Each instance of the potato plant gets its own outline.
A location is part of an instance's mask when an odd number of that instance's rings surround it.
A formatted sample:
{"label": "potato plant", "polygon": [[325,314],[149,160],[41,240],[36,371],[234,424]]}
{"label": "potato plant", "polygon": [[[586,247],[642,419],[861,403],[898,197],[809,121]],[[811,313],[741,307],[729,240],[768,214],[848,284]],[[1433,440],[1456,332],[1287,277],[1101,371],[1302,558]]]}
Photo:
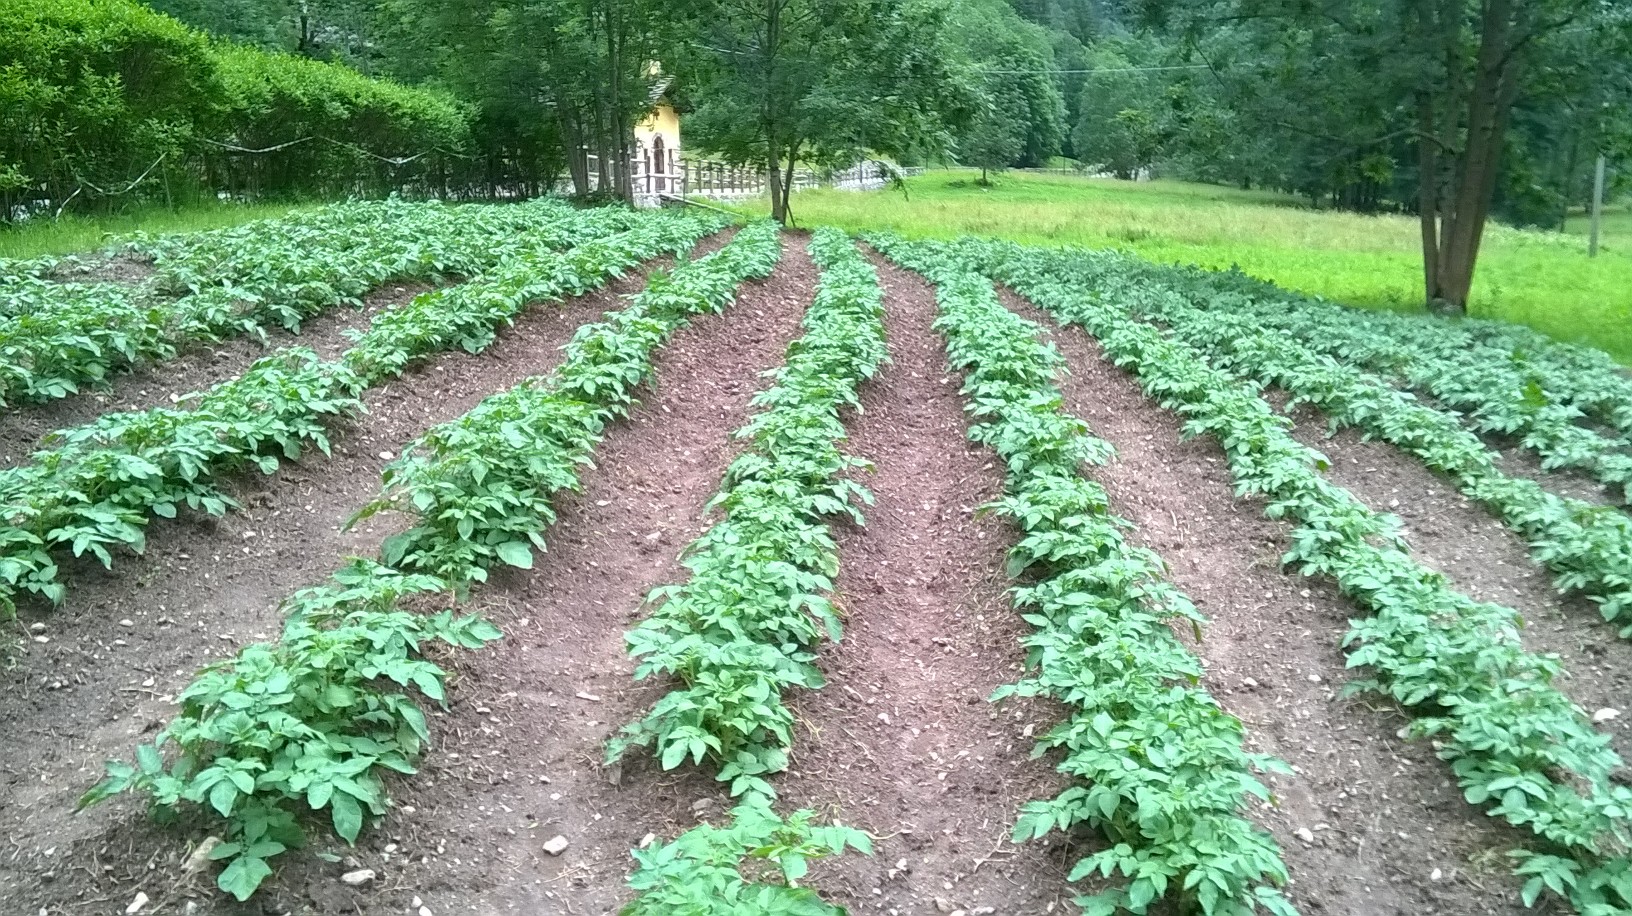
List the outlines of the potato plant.
{"label": "potato plant", "polygon": [[145,547],[144,529],[151,515],[174,516],[179,505],[220,516],[234,503],[218,486],[225,475],[249,465],[271,474],[282,460],[296,459],[307,444],[327,450],[326,423],[357,410],[359,393],[401,373],[413,360],[457,346],[476,352],[531,302],[580,293],[658,253],[683,249],[717,223],[682,216],[652,215],[635,229],[592,241],[563,254],[542,250],[512,259],[482,279],[425,294],[400,307],[381,313],[337,361],[324,364],[307,351],[293,350],[262,359],[245,374],[183,401],[183,406],[103,416],[88,426],[54,433],[29,465],[0,471],[0,609],[13,612],[17,594],[31,593],[57,603],[64,594],[53,555],[90,553],[110,567],[115,545],[138,551]]}
{"label": "potato plant", "polygon": [[939,311],[936,327],[946,338],[951,366],[965,374],[963,389],[972,423],[968,437],[995,450],[1007,469],[1006,495],[988,508],[1013,519],[1022,537],[1010,551],[1009,574],[1024,578],[1013,599],[1034,632],[1026,638],[1028,676],[999,690],[993,697],[1044,696],[1063,704],[1068,717],[1041,737],[1035,754],[1064,751],[1057,768],[1075,779],[1059,796],[1026,804],[1012,832],[1016,843],[1090,826],[1106,839],[1102,848],[1076,862],[1067,879],[1106,878],[1113,886],[1075,899],[1085,914],[1146,913],[1168,901],[1180,912],[1241,916],[1296,913],[1279,889],[1289,878],[1277,843],[1243,816],[1250,799],[1271,800],[1254,771],[1290,773],[1283,762],[1243,750],[1244,727],[1201,687],[1202,665],[1175,637],[1172,624],[1199,631],[1206,619],[1168,579],[1160,556],[1128,543],[1122,532],[1132,526],[1112,513],[1103,487],[1079,475],[1079,465],[1108,463],[1114,450],[1064,409],[1054,378],[1064,370],[1056,350],[1038,340],[1039,328],[1001,306],[990,283],[946,249],[920,248],[885,238],[875,242],[887,256],[935,281]]}
{"label": "potato plant", "polygon": [[751,445],[728,469],[711,507],[721,510],[723,518],[685,551],[690,577],[684,584],[660,587],[647,597],[655,611],[627,637],[631,654],[641,660],[635,677],[671,676],[679,682],[641,721],[631,724],[607,750],[610,763],[637,746],[651,748],[665,769],[709,758],[738,795],[785,767],[793,717],[781,700],[788,687],[821,687],[812,649],[824,639],[840,638],[840,618],[828,598],[839,559],[826,521],[837,514],[862,519],[854,503],[871,497],[847,472],[866,463],[841,451],[844,427],[840,411],[856,404],[858,386],[875,373],[884,356],[881,295],[875,273],[840,232],[821,232],[811,246],[825,270],[799,340],[793,343],[772,387],[757,394],[752,403],[761,408],[737,434]]}
{"label": "potato plant", "polygon": [[[842,410],[858,406],[857,389],[885,360],[882,296],[875,271],[841,232],[825,228],[814,235],[810,250],[823,271],[814,301],[771,386],[753,398],[759,410],[736,435],[750,445],[730,466],[711,504],[723,517],[686,550],[687,582],[655,589],[647,598],[656,610],[627,637],[630,653],[640,660],[636,678],[671,677],[676,685],[640,721],[627,725],[607,749],[610,764],[636,747],[651,748],[664,769],[707,762],[742,800],[725,829],[702,825],[665,844],[635,854],[638,866],[630,885],[641,895],[622,912],[631,916],[670,914],[838,913],[809,890],[796,888],[809,858],[842,853],[846,847],[871,854],[867,835],[843,826],[812,826],[812,812],[799,811],[784,821],[773,812],[775,793],[767,777],[786,768],[794,720],[783,699],[789,689],[823,686],[813,650],[824,639],[840,639],[840,618],[830,599],[839,559],[827,520],[839,516],[862,522],[856,502],[869,503],[872,497],[847,474],[867,462],[844,453]],[[750,863],[766,858],[778,865],[783,884],[756,880]]]}
{"label": "potato plant", "polygon": [[557,490],[576,485],[577,466],[585,461],[607,423],[627,413],[636,389],[652,374],[651,356],[691,317],[724,310],[745,278],[767,276],[778,260],[779,246],[773,225],[761,223],[744,229],[722,251],[678,265],[670,275],[656,274],[628,306],[578,330],[566,349],[567,359],[554,374],[487,401],[460,420],[434,428],[385,469],[385,492],[358,513],[359,520],[389,509],[405,513],[418,520],[412,528],[389,539],[382,549],[387,562],[402,569],[429,573],[456,581],[482,580],[494,561],[530,569],[534,550],[544,548],[542,532],[555,519],[549,503]]}
{"label": "potato plant", "polygon": [[184,343],[242,334],[263,335],[269,325],[297,332],[303,320],[341,303],[360,304],[362,294],[388,281],[433,281],[447,275],[475,276],[536,248],[561,248],[630,228],[635,218],[629,210],[574,211],[559,202],[543,201],[511,206],[454,207],[395,201],[334,205],[319,211],[227,229],[130,244],[155,260],[156,277],[143,287],[108,283],[57,282],[24,277],[6,287],[0,321],[0,401],[39,401],[63,397],[139,363],[167,359]]}
{"label": "potato plant", "polygon": [[1172,295],[1125,277],[1123,282],[1085,282],[1054,254],[1009,246],[969,244],[963,249],[987,270],[1067,323],[1080,325],[1100,341],[1112,361],[1137,375],[1148,396],[1185,417],[1188,435],[1214,437],[1226,454],[1239,494],[1267,500],[1266,515],[1293,522],[1292,547],[1282,561],[1308,575],[1325,575],[1371,615],[1354,621],[1344,639],[1350,667],[1367,671],[1349,690],[1385,694],[1414,714],[1410,735],[1433,740],[1471,804],[1532,834],[1531,844],[1513,852],[1527,905],[1555,897],[1585,916],[1609,916],[1632,907],[1632,789],[1618,781],[1624,764],[1578,708],[1552,683],[1563,673],[1556,657],[1532,655],[1521,647],[1518,616],[1509,608],[1474,601],[1410,557],[1398,532],[1398,519],[1375,513],[1322,476],[1327,459],[1291,438],[1287,422],[1259,395],[1259,387],[1209,365],[1200,350],[1129,314],[1151,298]]}
{"label": "potato plant", "polygon": [[[209,667],[178,696],[183,711],[152,743],[138,746],[134,763],[111,761],[104,781],[81,798],[84,806],[130,791],[147,796],[156,813],[169,818],[189,810],[223,821],[225,841],[211,856],[226,863],[217,886],[245,901],[272,872],[267,860],[305,844],[313,815],[325,818],[342,841],[353,843],[367,820],[389,810],[383,778],[390,771],[409,775],[430,734],[410,690],[438,703],[445,701],[445,672],[421,656],[424,642],[474,649],[502,635],[490,623],[448,611],[427,615],[403,608],[403,603],[467,589],[497,563],[527,566],[553,517],[552,497],[574,488],[605,423],[626,412],[631,390],[650,375],[650,353],[690,316],[723,308],[741,279],[769,274],[779,253],[774,224],[747,227],[721,252],[682,266],[626,309],[580,331],[579,340],[617,338],[629,325],[662,325],[668,331],[644,336],[645,349],[578,347],[556,372],[486,399],[467,415],[433,430],[386,472],[385,495],[363,514],[395,506],[421,515],[421,526],[384,546],[381,561],[357,561],[336,573],[329,584],[296,592],[284,604],[288,622],[277,644],[247,646],[233,658]],[[495,528],[463,528],[459,519],[488,518],[500,502],[506,510]],[[588,391],[576,380],[602,376],[602,369],[625,382]],[[797,845],[784,858],[815,854],[822,841],[818,835],[804,854]],[[489,549],[468,550],[467,539]],[[494,530],[513,540],[494,542]]]}
{"label": "potato plant", "polygon": [[1446,474],[1466,496],[1488,509],[1526,539],[1536,563],[1551,571],[1559,591],[1584,593],[1623,637],[1632,638],[1632,518],[1617,510],[1554,494],[1532,480],[1505,474],[1495,454],[1453,414],[1427,406],[1380,379],[1335,357],[1316,353],[1289,335],[1261,329],[1258,317],[1237,312],[1238,296],[1208,296],[1206,286],[1180,283],[1163,270],[1112,256],[1057,259],[1058,270],[1074,272],[1086,282],[1102,282],[1139,291],[1128,299],[1135,313],[1163,322],[1180,339],[1204,352],[1216,365],[1238,375],[1281,388],[1294,396],[1289,408],[1305,402],[1320,408],[1335,426],[1351,426],[1412,454],[1433,470]]}

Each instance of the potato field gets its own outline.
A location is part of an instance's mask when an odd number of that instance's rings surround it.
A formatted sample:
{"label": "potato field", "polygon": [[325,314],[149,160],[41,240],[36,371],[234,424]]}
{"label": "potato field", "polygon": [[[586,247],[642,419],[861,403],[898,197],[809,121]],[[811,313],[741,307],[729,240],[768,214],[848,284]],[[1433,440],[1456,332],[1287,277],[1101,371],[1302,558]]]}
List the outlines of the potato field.
{"label": "potato field", "polygon": [[1351,310],[1232,273],[1156,265],[1123,253],[736,225],[708,210],[577,209],[559,201],[461,206],[393,201],[345,203],[204,234],[133,238],[94,256],[0,263],[0,914],[341,914],[639,916],[1162,914],[1384,916],[1632,912],[1632,376],[1605,354],[1514,325]]}

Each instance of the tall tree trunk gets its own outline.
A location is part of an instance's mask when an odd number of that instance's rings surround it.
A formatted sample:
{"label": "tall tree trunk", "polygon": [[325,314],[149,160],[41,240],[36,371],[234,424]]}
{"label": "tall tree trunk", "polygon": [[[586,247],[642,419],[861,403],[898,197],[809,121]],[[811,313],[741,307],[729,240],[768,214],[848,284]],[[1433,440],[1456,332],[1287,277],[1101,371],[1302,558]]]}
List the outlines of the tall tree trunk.
{"label": "tall tree trunk", "polygon": [[1418,96],[1418,151],[1419,195],[1418,204],[1422,246],[1426,301],[1433,305],[1439,273],[1438,252],[1439,187],[1438,138],[1435,130],[1432,95],[1425,91]]}
{"label": "tall tree trunk", "polygon": [[767,142],[768,156],[766,177],[771,199],[771,217],[779,223],[785,225],[787,220],[787,195],[781,183],[780,172],[780,152],[775,122],[771,121],[767,126]]}
{"label": "tall tree trunk", "polygon": [[1444,228],[1437,289],[1430,291],[1432,299],[1442,300],[1450,311],[1465,313],[1484,228],[1495,191],[1501,152],[1517,87],[1513,13],[1513,0],[1486,0],[1474,82],[1469,97],[1466,143],[1458,165],[1453,197]]}
{"label": "tall tree trunk", "polygon": [[783,225],[792,225],[791,196],[794,189],[793,181],[800,149],[801,141],[796,137],[789,141],[783,180],[783,196],[782,217],[780,221]]}
{"label": "tall tree trunk", "polygon": [[577,112],[568,109],[562,97],[556,96],[556,102],[559,122],[566,149],[568,168],[574,188],[575,195],[581,198],[589,196],[590,190],[587,151],[581,120]]}
{"label": "tall tree trunk", "polygon": [[772,218],[785,226],[788,218],[788,188],[781,183],[781,138],[779,134],[779,115],[772,95],[775,84],[775,74],[781,39],[780,18],[783,0],[765,0],[765,37],[762,51],[764,96],[761,115],[767,142],[767,169],[766,180],[770,187]]}

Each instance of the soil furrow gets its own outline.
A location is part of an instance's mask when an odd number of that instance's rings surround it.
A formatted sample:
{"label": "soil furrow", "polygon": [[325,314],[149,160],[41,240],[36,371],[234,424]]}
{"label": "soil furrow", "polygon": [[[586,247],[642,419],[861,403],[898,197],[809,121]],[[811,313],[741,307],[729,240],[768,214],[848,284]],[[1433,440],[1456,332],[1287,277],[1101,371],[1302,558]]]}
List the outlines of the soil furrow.
{"label": "soil furrow", "polygon": [[1046,327],[1070,368],[1062,386],[1067,408],[1118,450],[1111,465],[1086,471],[1109,492],[1113,511],[1134,524],[1129,539],[1160,554],[1171,565],[1171,578],[1211,621],[1198,645],[1188,633],[1179,633],[1205,663],[1204,685],[1225,708],[1245,723],[1249,750],[1276,756],[1294,767],[1293,776],[1266,775],[1275,804],[1256,806],[1250,815],[1276,837],[1292,876],[1288,895],[1304,914],[1367,915],[1518,913],[1517,884],[1506,873],[1506,853],[1518,837],[1464,802],[1429,747],[1398,738],[1405,716],[1386,704],[1338,697],[1349,676],[1338,641],[1356,609],[1331,585],[1280,571],[1287,526],[1263,518],[1257,501],[1236,500],[1226,458],[1211,439],[1180,441],[1181,420],[1146,398],[1135,378],[1106,361],[1098,344],[1079,329],[1059,329],[1045,314],[1008,290],[1000,290],[1006,305]]}
{"label": "soil furrow", "polygon": [[1305,407],[1294,413],[1296,438],[1332,459],[1329,477],[1376,510],[1390,512],[1401,518],[1412,553],[1421,563],[1447,576],[1458,590],[1478,600],[1500,604],[1518,610],[1526,624],[1521,635],[1526,649],[1560,655],[1567,674],[1558,685],[1590,715],[1606,708],[1620,713],[1597,726],[1610,735],[1622,757],[1632,761],[1632,642],[1618,638],[1616,626],[1605,623],[1596,606],[1584,598],[1559,596],[1547,570],[1533,562],[1523,538],[1414,458],[1383,442],[1365,441],[1352,430],[1326,436],[1326,418]]}
{"label": "soil furrow", "polygon": [[[655,384],[626,422],[613,424],[582,477],[583,493],[562,495],[547,551],[531,571],[501,570],[477,591],[468,609],[500,624],[507,638],[480,652],[448,659],[458,672],[451,711],[433,716],[434,747],[419,774],[393,788],[401,810],[351,856],[381,874],[379,885],[355,890],[338,881],[347,867],[306,859],[307,874],[287,873],[269,897],[281,907],[324,913],[394,914],[408,911],[414,896],[435,912],[611,914],[630,897],[624,882],[633,864],[628,852],[649,832],[668,838],[706,818],[719,822],[728,806],[722,786],[699,768],[668,774],[638,752],[616,773],[601,768],[605,742],[621,725],[636,718],[670,686],[662,681],[635,683],[623,639],[650,588],[682,580],[679,552],[709,524],[703,511],[739,448],[730,435],[749,419],[751,396],[766,384],[760,374],[779,365],[810,301],[818,274],[799,236],[787,235],[778,270],[765,281],[747,283],[723,315],[695,319],[656,354]],[[558,834],[571,844],[560,856],[547,855],[542,845]]]}
{"label": "soil furrow", "polygon": [[[190,517],[153,523],[146,555],[117,557],[112,572],[78,559],[63,566],[70,587],[62,608],[26,610],[19,623],[32,629],[0,681],[0,747],[12,749],[0,765],[0,831],[12,839],[14,855],[0,856],[0,912],[33,913],[50,904],[69,914],[105,912],[84,902],[111,888],[142,889],[158,902],[162,890],[182,877],[172,868],[148,875],[147,855],[173,864],[182,837],[157,834],[134,803],[115,802],[70,820],[74,797],[97,780],[105,757],[128,757],[134,742],[160,728],[172,710],[168,701],[202,664],[234,653],[242,644],[275,637],[280,627],[278,604],[293,590],[320,581],[349,555],[372,555],[402,521],[382,516],[349,532],[340,529],[348,517],[379,492],[381,467],[427,428],[465,413],[483,398],[559,364],[561,348],[581,324],[596,320],[644,285],[644,269],[585,296],[531,307],[481,354],[449,353],[424,361],[398,379],[364,394],[368,414],[334,434],[334,455],[313,455],[270,476],[239,479],[230,487],[244,508],[219,519]],[[717,236],[698,244],[699,255],[724,244]],[[204,887],[214,881],[208,876],[180,882]],[[112,863],[108,874],[94,874],[100,861]],[[125,846],[146,852],[121,854]]]}
{"label": "soil furrow", "polygon": [[407,302],[434,287],[412,283],[389,283],[365,296],[362,308],[334,306],[303,322],[299,335],[269,327],[267,345],[243,335],[214,343],[183,342],[176,358],[144,363],[110,376],[102,385],[87,384],[75,395],[37,404],[16,404],[0,408],[0,468],[23,464],[39,446],[41,438],[54,431],[90,423],[102,414],[172,405],[175,399],[241,375],[254,361],[288,347],[309,347],[327,360],[335,357],[351,344],[344,334],[347,329],[364,329],[375,313]]}
{"label": "soil furrow", "polygon": [[1008,603],[1003,564],[1016,532],[1004,520],[974,515],[976,508],[1002,495],[1004,474],[993,453],[968,441],[959,377],[948,370],[942,338],[931,328],[936,312],[935,292],[925,280],[875,258],[884,288],[890,361],[862,391],[863,412],[850,418],[847,451],[875,463],[861,479],[877,497],[862,526],[839,530],[838,601],[847,618],[844,641],[823,650],[819,661],[830,683],[818,693],[800,696],[794,706],[802,724],[794,744],[792,772],[778,783],[786,807],[810,807],[866,830],[877,839],[875,857],[850,856],[814,869],[814,886],[851,911],[1041,913],[1071,898],[1062,839],[1016,846],[1007,839],[1021,804],[1055,794],[1065,783],[1048,762],[1031,760],[1032,734],[1048,728],[1055,716],[1036,701],[1012,701],[999,707],[985,701],[994,689],[1019,677],[1024,626]]}

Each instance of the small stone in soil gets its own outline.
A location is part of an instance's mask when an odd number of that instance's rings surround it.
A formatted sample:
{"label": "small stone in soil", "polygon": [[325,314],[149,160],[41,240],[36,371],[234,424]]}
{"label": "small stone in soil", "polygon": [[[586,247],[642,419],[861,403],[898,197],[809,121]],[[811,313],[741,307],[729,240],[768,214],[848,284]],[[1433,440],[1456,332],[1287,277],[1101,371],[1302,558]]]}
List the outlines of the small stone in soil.
{"label": "small stone in soil", "polygon": [[558,856],[568,848],[570,842],[563,836],[557,835],[546,842],[543,846],[543,850],[548,854],[554,856]]}
{"label": "small stone in soil", "polygon": [[125,916],[134,916],[138,913],[145,907],[149,900],[148,896],[143,892],[139,891],[128,906],[124,909]]}
{"label": "small stone in soil", "polygon": [[195,849],[186,860],[183,866],[183,870],[190,873],[194,873],[202,871],[209,866],[211,861],[210,856],[221,841],[217,836],[207,836]]}
{"label": "small stone in soil", "polygon": [[1298,828],[1296,832],[1297,837],[1304,842],[1311,844],[1314,842],[1314,834],[1309,828]]}

